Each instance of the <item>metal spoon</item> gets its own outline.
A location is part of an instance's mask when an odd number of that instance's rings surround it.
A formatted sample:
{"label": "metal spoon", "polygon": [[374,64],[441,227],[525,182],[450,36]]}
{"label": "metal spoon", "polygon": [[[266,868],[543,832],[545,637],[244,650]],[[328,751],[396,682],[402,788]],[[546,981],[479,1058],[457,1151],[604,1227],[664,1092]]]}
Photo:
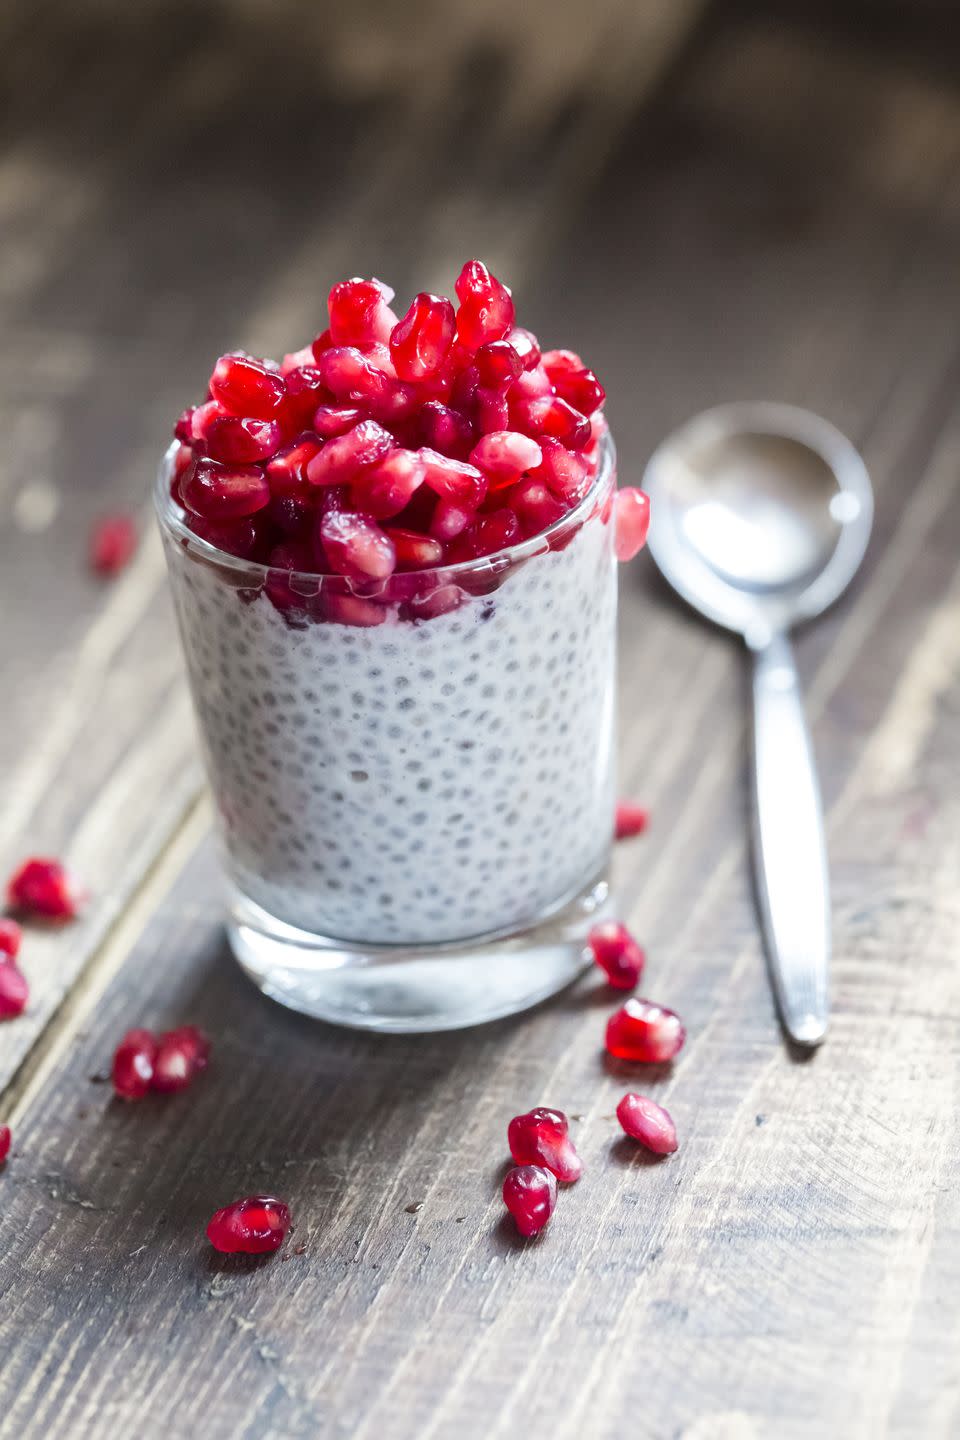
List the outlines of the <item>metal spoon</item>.
{"label": "metal spoon", "polygon": [[649,462],[643,486],[651,499],[650,551],[668,582],[691,605],[709,619],[741,634],[753,654],[754,778],[754,862],[770,972],[783,1026],[796,1043],[813,1047],[825,1038],[829,1013],[830,913],[826,850],[818,783],[788,631],[792,626],[819,615],[848,586],[864,554],[871,529],[873,502],[868,474],[856,449],[833,425],[808,412],[783,404],[756,402],[722,406],[694,417],[662,443]]}

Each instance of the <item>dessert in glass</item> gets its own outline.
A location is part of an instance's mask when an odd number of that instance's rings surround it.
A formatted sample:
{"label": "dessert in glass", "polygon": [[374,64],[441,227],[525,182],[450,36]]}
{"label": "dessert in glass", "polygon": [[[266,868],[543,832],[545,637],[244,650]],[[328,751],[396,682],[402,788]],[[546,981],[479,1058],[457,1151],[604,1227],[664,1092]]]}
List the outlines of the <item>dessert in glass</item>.
{"label": "dessert in glass", "polygon": [[637,502],[626,545],[641,544],[647,516],[638,492],[615,492],[615,452],[601,412],[604,394],[595,376],[571,350],[542,352],[534,336],[516,324],[511,293],[479,261],[470,261],[456,283],[459,308],[443,297],[420,293],[398,321],[388,288],[377,280],[346,280],[330,291],[330,328],[278,365],[237,352],[216,361],[207,399],[181,416],[158,477],[156,500],[229,886],[229,938],[240,965],[273,999],[320,1018],[380,1030],[433,1030],[472,1024],[523,1009],[566,985],[585,967],[584,936],[606,904],[615,805],[614,750],[616,563],[615,527],[626,494]]}

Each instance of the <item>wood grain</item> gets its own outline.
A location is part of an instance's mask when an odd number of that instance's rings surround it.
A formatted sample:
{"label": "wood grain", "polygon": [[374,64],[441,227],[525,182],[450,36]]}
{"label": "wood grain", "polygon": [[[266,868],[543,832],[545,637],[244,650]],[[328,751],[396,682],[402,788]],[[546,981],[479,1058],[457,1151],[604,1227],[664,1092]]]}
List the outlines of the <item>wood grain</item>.
{"label": "wood grain", "polygon": [[[958,985],[956,968],[960,658],[960,324],[955,285],[960,162],[960,95],[938,57],[872,43],[780,3],[773,18],[747,7],[719,6],[674,58],[645,107],[619,102],[617,132],[563,203],[562,155],[543,181],[531,146],[510,177],[481,169],[452,210],[455,137],[435,133],[441,89],[403,113],[431,149],[432,174],[421,174],[380,97],[398,98],[375,55],[365,55],[327,113],[357,131],[350,157],[387,155],[332,223],[319,204],[283,238],[244,258],[183,353],[199,362],[233,314],[266,343],[281,345],[358,233],[363,258],[382,271],[378,224],[400,241],[398,275],[408,282],[430,225],[410,208],[410,183],[438,225],[434,256],[439,284],[491,192],[517,221],[502,249],[532,322],[550,340],[571,334],[604,376],[627,479],[667,428],[704,403],[762,393],[820,408],[862,445],[877,488],[877,537],[855,590],[798,644],[827,809],[836,915],[835,1022],[827,1047],[804,1063],[785,1051],[771,1013],[744,853],[743,674],[735,646],[678,609],[642,562],[623,575],[621,720],[623,788],[651,803],[653,829],[618,854],[624,911],[649,946],[649,991],[683,1013],[691,1039],[675,1068],[641,1080],[675,1115],[682,1149],[666,1163],[647,1162],[617,1136],[613,1107],[637,1076],[602,1061],[599,1042],[610,999],[590,979],[533,1015],[454,1036],[378,1039],[319,1027],[272,1007],[243,983],[221,941],[210,842],[184,837],[188,863],[121,967],[96,968],[40,1068],[16,1091],[17,1151],[2,1178],[0,1224],[0,1437],[161,1435],[499,1438],[525,1432],[695,1440],[950,1437],[958,1432]],[[506,1119],[538,1101],[570,1112],[587,1169],[538,1243],[517,1242],[498,1205]],[[182,1019],[206,1025],[216,1037],[215,1066],[187,1097],[125,1108],[94,1083],[123,1027]],[[253,1264],[215,1258],[201,1240],[208,1213],[232,1195],[268,1187],[290,1198],[298,1228],[284,1256]],[[143,686],[137,639],[155,619],[122,593],[112,600],[129,614],[103,684]],[[147,794],[169,793],[155,739],[129,743]],[[118,157],[103,194],[129,217],[145,199]],[[182,336],[144,346],[159,401]],[[169,669],[134,716],[182,703]],[[581,157],[595,121],[578,111],[566,158]],[[114,720],[89,718],[108,775]],[[106,623],[90,609],[69,618],[77,644]],[[233,169],[220,196],[240,219],[245,198]],[[571,93],[560,61],[538,104]],[[187,69],[206,76],[213,46],[208,34]],[[166,273],[195,284],[203,269],[195,256]],[[252,6],[230,59],[261,29]],[[108,327],[129,359],[123,306]],[[80,488],[91,508],[102,494],[93,468]],[[46,256],[36,272],[52,297],[56,264]],[[56,814],[55,786],[35,782],[39,802]],[[77,299],[76,336],[87,337],[93,316]],[[190,746],[166,740],[175,775]],[[46,655],[49,608],[32,642]],[[163,143],[177,154],[182,114]],[[104,374],[97,350],[87,384]]]}

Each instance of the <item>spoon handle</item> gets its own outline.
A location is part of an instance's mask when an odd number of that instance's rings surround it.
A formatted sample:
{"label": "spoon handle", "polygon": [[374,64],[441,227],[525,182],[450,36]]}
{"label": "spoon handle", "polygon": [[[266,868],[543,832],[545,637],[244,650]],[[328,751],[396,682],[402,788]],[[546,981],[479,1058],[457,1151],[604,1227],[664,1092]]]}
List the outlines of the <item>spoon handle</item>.
{"label": "spoon handle", "polygon": [[754,653],[753,696],[754,722],[754,861],[771,977],[783,1025],[794,1042],[806,1046],[818,1045],[826,1035],[829,1009],[830,913],[826,847],[819,789],[792,650],[787,636],[780,634]]}

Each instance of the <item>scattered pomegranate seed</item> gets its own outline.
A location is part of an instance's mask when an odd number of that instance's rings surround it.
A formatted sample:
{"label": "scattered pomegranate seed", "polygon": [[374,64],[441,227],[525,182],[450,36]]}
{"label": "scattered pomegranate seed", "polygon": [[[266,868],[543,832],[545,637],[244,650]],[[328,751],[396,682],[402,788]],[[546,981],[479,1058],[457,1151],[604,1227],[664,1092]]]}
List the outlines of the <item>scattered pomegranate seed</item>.
{"label": "scattered pomegranate seed", "polygon": [[628,1136],[635,1139],[655,1154],[664,1155],[674,1153],[678,1147],[676,1128],[669,1113],[650,1099],[635,1093],[627,1093],[619,1102],[616,1113],[622,1127]]}
{"label": "scattered pomegranate seed", "polygon": [[448,354],[456,332],[456,321],[453,306],[447,298],[423,292],[417,295],[403,319],[396,325],[390,337],[390,352],[398,377],[402,380],[414,382],[433,376],[440,368]]}
{"label": "scattered pomegranate seed", "polygon": [[209,1060],[210,1044],[205,1034],[195,1026],[186,1025],[162,1034],[159,1038],[153,1070],[152,1088],[163,1093],[177,1092],[187,1087],[207,1066]]}
{"label": "scattered pomegranate seed", "polygon": [[25,861],[10,880],[8,886],[8,901],[12,908],[37,917],[61,921],[74,919],[88,896],[76,878],[62,863],[55,859],[35,857]]}
{"label": "scattered pomegranate seed", "polygon": [[90,563],[95,572],[104,576],[112,576],[122,571],[131,559],[137,547],[138,537],[136,523],[130,515],[116,514],[101,518],[95,524],[90,535]]}
{"label": "scattered pomegranate seed", "polygon": [[588,944],[595,962],[604,972],[611,987],[621,990],[632,990],[640,980],[645,962],[644,952],[624,925],[613,921],[607,921],[593,927],[588,936]]}
{"label": "scattered pomegranate seed", "polygon": [[212,1246],[221,1253],[265,1254],[278,1250],[290,1229],[291,1218],[288,1204],[273,1197],[257,1195],[244,1198],[216,1211],[207,1225],[206,1234]]}
{"label": "scattered pomegranate seed", "polygon": [[14,960],[18,955],[22,941],[22,928],[14,919],[0,917],[0,962],[4,957],[9,960]]}
{"label": "scattered pomegranate seed", "polygon": [[679,1018],[673,1011],[645,999],[631,998],[608,1022],[605,1042],[607,1051],[615,1057],[623,1060],[647,1063],[662,1063],[670,1060],[681,1050],[686,1037],[684,1028]]}
{"label": "scattered pomegranate seed", "polygon": [[222,415],[210,424],[206,437],[207,449],[211,459],[227,464],[252,464],[266,459],[275,454],[280,447],[283,439],[282,427],[274,420],[265,420]]}
{"label": "scattered pomegranate seed", "polygon": [[12,1141],[12,1133],[9,1126],[3,1125],[0,1128],[0,1164],[4,1163],[9,1155]]}
{"label": "scattered pomegranate seed", "polygon": [[555,1208],[557,1195],[557,1180],[551,1171],[541,1166],[527,1164],[510,1169],[503,1183],[503,1200],[521,1235],[527,1238],[538,1233],[547,1225]]}
{"label": "scattered pomegranate seed", "polygon": [[219,522],[246,517],[266,507],[270,500],[270,488],[264,471],[255,465],[225,465],[206,458],[199,458],[194,461],[181,480],[180,493],[184,507],[206,519]]}
{"label": "scattered pomegranate seed", "polygon": [[464,265],[455,285],[460,308],[457,314],[457,331],[460,342],[473,352],[486,342],[500,340],[512,329],[515,317],[514,305],[509,291],[489,270],[481,261],[471,260]]}
{"label": "scattered pomegranate seed", "polygon": [[278,411],[286,393],[286,384],[282,375],[254,358],[241,354],[227,354],[218,360],[211,376],[210,389],[213,397],[230,415],[268,420]]}
{"label": "scattered pomegranate seed", "polygon": [[135,1027],[126,1033],[115,1051],[112,1067],[112,1079],[115,1092],[120,1097],[130,1100],[141,1100],[152,1087],[158,1048],[157,1038],[150,1030]]}
{"label": "scattered pomegranate seed", "polygon": [[29,986],[26,978],[13,960],[4,960],[0,965],[0,1020],[16,1018],[24,1011],[29,999]]}
{"label": "scattered pomegranate seed", "polygon": [[634,558],[645,542],[649,526],[650,511],[649,500],[645,493],[636,488],[627,487],[618,490],[614,501],[615,519],[615,553],[619,561],[626,562]]}
{"label": "scattered pomegranate seed", "polygon": [[544,1166],[561,1182],[574,1183],[580,1178],[584,1167],[568,1134],[568,1120],[563,1112],[543,1107],[538,1107],[525,1114],[514,1117],[508,1125],[508,1143],[512,1157],[519,1166]]}
{"label": "scattered pomegranate seed", "polygon": [[354,278],[335,284],[329,294],[330,335],[334,345],[364,345],[377,342],[387,342],[397,323],[396,317],[388,305],[393,292],[376,279],[367,280]]}

